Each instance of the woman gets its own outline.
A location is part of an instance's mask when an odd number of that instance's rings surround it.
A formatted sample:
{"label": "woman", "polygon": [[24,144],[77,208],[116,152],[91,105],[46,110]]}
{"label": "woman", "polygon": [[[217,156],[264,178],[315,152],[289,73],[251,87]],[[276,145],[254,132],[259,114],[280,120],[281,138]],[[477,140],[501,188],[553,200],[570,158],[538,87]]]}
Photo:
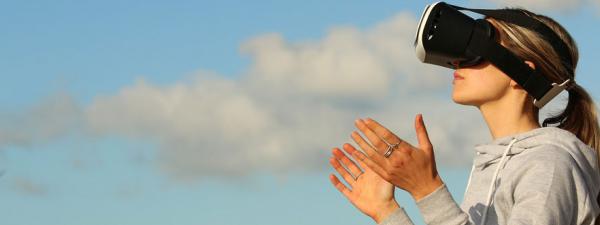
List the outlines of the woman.
{"label": "woman", "polygon": [[[567,90],[569,95],[567,106],[561,114],[544,120],[542,127],[539,123],[539,109],[532,104],[533,100],[522,87],[491,63],[485,61],[477,65],[456,69],[452,95],[453,101],[462,105],[472,105],[480,110],[491,133],[493,141],[475,146],[476,153],[464,199],[460,206],[454,201],[436,168],[434,152],[421,115],[416,115],[415,124],[419,147],[413,146],[398,137],[373,119],[356,120],[356,126],[366,138],[355,131],[350,135],[362,151],[347,143],[342,147],[351,158],[335,147],[330,162],[349,186],[344,185],[334,174],[330,175],[331,182],[352,204],[379,224],[413,224],[404,210],[394,199],[394,190],[396,186],[411,194],[427,224],[443,224],[447,225],[472,224],[598,224],[599,206],[600,174],[598,164],[600,144],[600,133],[594,104],[588,93],[579,85],[572,83]],[[499,42],[537,71],[553,82],[560,83],[568,79],[574,82],[574,74],[569,74],[550,44],[532,30],[487,17],[499,34]],[[567,44],[573,60],[573,72],[578,58],[578,51],[575,43],[565,29],[552,19],[523,9],[515,9],[541,21],[552,29]]]}

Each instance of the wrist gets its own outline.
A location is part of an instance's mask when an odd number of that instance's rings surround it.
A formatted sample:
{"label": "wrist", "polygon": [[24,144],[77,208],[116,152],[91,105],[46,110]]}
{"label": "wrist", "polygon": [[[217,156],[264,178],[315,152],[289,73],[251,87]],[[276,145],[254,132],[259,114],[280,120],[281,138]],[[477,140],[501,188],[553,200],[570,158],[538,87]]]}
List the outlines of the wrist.
{"label": "wrist", "polygon": [[440,177],[436,175],[436,177],[433,181],[428,183],[428,184],[416,191],[411,193],[411,195],[415,201],[418,201],[432,193],[444,184]]}
{"label": "wrist", "polygon": [[382,207],[378,208],[373,217],[372,217],[374,221],[378,224],[379,224],[393,213],[396,209],[400,208],[399,204],[394,200],[393,200],[389,202]]}

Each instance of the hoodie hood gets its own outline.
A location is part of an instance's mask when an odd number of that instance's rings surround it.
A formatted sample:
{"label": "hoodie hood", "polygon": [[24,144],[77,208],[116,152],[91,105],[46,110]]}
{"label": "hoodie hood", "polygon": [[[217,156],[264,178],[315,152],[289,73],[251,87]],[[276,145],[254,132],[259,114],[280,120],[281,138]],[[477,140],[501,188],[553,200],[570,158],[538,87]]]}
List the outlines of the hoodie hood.
{"label": "hoodie hood", "polygon": [[[476,169],[483,170],[489,165],[498,163],[492,178],[483,215],[480,224],[485,224],[488,210],[492,200],[496,187],[496,181],[498,174],[512,157],[530,149],[543,148],[552,145],[567,152],[574,160],[579,171],[586,171],[583,175],[588,189],[597,192],[597,185],[600,180],[600,176],[598,172],[598,157],[596,151],[592,148],[584,143],[571,132],[555,127],[541,127],[525,132],[498,138],[486,144],[479,144],[475,145],[476,154],[471,173]],[[471,177],[466,187],[469,188]]]}
{"label": "hoodie hood", "polygon": [[[508,156],[519,154],[528,149],[539,147],[543,145],[554,145],[568,152],[579,166],[588,169],[592,169],[584,167],[591,167],[595,170],[584,170],[587,171],[597,171],[598,165],[598,161],[596,153],[594,149],[584,143],[569,131],[555,127],[541,127],[529,131],[513,135],[498,138],[488,143],[475,145],[475,150],[477,155],[474,160],[474,167],[482,169],[491,164],[498,162],[513,139],[516,139],[507,155]],[[598,178],[594,175],[596,183]]]}

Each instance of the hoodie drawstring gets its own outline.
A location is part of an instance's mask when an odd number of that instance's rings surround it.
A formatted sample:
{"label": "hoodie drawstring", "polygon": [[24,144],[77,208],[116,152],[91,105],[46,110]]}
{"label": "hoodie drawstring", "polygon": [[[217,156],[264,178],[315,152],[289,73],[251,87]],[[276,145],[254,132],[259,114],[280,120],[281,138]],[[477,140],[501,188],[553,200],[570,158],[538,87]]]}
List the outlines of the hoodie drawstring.
{"label": "hoodie drawstring", "polygon": [[485,225],[488,210],[492,200],[492,196],[496,188],[496,181],[499,170],[503,167],[505,162],[504,161],[512,146],[517,140],[518,139],[514,138],[513,139],[508,146],[505,151],[498,165],[492,178],[492,181],[490,185],[489,192],[487,198],[487,200],[483,214],[480,225]]}
{"label": "hoodie drawstring", "polygon": [[[470,186],[472,175],[475,168],[475,165],[473,165],[471,169],[469,177],[465,191],[463,195],[464,196],[466,196]],[[479,152],[476,153],[479,155]]]}

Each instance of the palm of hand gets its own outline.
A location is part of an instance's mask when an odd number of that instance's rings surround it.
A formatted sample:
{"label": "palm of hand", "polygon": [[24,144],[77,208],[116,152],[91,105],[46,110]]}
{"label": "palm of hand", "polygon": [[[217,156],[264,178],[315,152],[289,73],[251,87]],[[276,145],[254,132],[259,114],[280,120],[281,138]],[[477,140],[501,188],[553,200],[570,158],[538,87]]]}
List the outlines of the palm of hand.
{"label": "palm of hand", "polygon": [[372,170],[366,169],[364,173],[357,180],[353,186],[352,193],[354,201],[351,200],[355,206],[365,213],[365,214],[372,215],[376,214],[377,209],[381,207],[377,204],[386,204],[391,201],[394,201],[394,192],[395,186],[382,178]]}
{"label": "palm of hand", "polygon": [[[382,211],[381,209],[396,205],[394,194],[395,186],[381,177],[375,172],[358,160],[361,167],[364,168],[364,172],[352,161],[337,148],[333,150],[334,157],[330,161],[331,164],[346,182],[351,187],[346,187],[334,174],[330,175],[330,179],[332,183],[354,206],[367,215],[374,218]],[[344,146],[348,151],[355,150],[350,144]],[[353,175],[359,177],[355,180]],[[340,164],[344,164],[347,170]]]}

